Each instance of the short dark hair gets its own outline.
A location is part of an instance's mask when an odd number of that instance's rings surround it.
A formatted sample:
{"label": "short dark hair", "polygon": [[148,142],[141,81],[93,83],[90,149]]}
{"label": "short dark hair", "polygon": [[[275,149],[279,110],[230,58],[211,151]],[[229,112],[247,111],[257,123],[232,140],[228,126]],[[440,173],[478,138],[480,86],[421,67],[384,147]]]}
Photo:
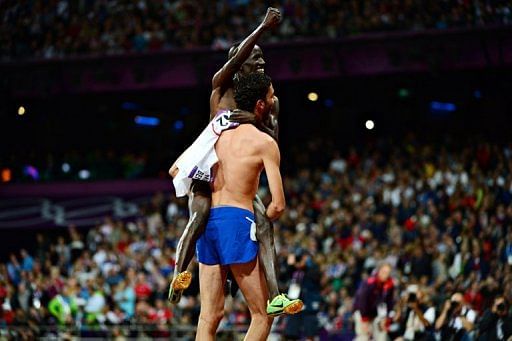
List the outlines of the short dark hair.
{"label": "short dark hair", "polygon": [[265,100],[267,94],[271,83],[271,78],[264,73],[254,72],[241,77],[235,84],[235,93],[234,97],[238,109],[244,110],[252,113],[258,100]]}

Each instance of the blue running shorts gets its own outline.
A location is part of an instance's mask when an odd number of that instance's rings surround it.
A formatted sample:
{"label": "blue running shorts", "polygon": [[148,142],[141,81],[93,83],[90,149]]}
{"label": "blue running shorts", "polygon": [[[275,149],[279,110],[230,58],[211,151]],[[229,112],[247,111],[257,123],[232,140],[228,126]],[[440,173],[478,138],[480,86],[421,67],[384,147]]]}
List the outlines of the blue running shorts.
{"label": "blue running shorts", "polygon": [[196,244],[196,255],[198,262],[208,265],[225,265],[245,263],[251,262],[257,256],[258,246],[255,235],[255,223],[254,214],[250,211],[246,209],[229,206],[220,206],[211,208],[208,222],[204,233],[201,235]]}

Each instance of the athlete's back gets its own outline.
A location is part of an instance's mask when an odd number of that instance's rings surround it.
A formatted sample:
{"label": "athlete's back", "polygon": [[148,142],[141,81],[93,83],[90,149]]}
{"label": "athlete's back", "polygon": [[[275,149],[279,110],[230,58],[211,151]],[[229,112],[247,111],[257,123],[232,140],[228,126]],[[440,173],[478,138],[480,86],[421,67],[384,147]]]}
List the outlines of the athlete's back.
{"label": "athlete's back", "polygon": [[253,200],[258,188],[260,174],[264,166],[265,153],[268,153],[268,149],[272,149],[278,153],[277,144],[270,136],[260,131],[252,125],[244,124],[235,129],[224,131],[217,142],[215,148],[219,160],[215,174],[215,179],[213,187],[212,202],[212,206],[221,206],[226,205],[240,207],[253,211]]}

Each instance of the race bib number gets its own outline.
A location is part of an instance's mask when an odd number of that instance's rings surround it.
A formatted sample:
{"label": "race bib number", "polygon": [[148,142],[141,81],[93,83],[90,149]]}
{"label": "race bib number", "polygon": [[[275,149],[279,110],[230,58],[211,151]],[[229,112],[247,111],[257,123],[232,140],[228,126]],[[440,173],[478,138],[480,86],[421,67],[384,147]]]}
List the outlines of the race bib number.
{"label": "race bib number", "polygon": [[219,135],[225,130],[227,130],[235,127],[239,125],[238,123],[233,122],[229,121],[230,115],[231,117],[231,113],[230,111],[226,111],[226,112],[221,113],[213,119],[212,124],[212,128],[215,134]]}
{"label": "race bib number", "polygon": [[199,180],[207,182],[210,182],[211,178],[211,173],[209,172],[201,171],[196,165],[190,173],[188,177],[192,179]]}

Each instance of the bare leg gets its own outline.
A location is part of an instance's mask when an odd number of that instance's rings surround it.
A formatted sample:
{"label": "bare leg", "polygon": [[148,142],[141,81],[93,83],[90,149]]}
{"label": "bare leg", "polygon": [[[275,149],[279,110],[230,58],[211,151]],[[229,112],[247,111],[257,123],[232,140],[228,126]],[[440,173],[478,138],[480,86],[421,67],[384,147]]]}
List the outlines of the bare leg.
{"label": "bare leg", "polygon": [[195,249],[196,241],[204,231],[206,225],[208,220],[211,203],[211,192],[208,184],[201,181],[195,181],[192,185],[191,193],[189,197],[189,211],[190,217],[187,225],[179,241],[177,248],[175,274],[185,271],[190,263],[195,254]]}
{"label": "bare leg", "polygon": [[178,243],[176,254],[176,265],[174,271],[174,276],[169,289],[169,300],[175,304],[180,301],[182,292],[190,285],[191,279],[191,274],[185,271],[194,256],[195,252],[196,241],[204,231],[206,225],[208,220],[211,203],[211,194],[209,184],[201,181],[194,181],[192,185],[191,192],[189,196],[189,212],[190,216],[189,221]]}
{"label": "bare leg", "polygon": [[231,270],[247,302],[251,315],[251,322],[247,333],[244,340],[267,340],[272,323],[273,318],[266,315],[266,302],[268,299],[268,292],[265,281],[264,275],[259,265],[258,256],[256,259],[250,263],[229,265]]}
{"label": "bare leg", "polygon": [[226,278],[226,274],[227,268],[220,265],[207,265],[200,263],[199,268],[200,293],[201,307],[196,336],[196,340],[201,341],[206,341],[215,340],[215,336],[218,326],[224,315],[224,285]]}
{"label": "bare leg", "polygon": [[271,298],[273,298],[280,294],[278,284],[277,263],[277,259],[274,241],[273,229],[273,225],[266,215],[266,210],[260,198],[256,196],[253,202],[254,209],[257,227],[256,228],[256,235],[259,245],[259,249],[258,253],[261,266],[265,276],[268,289]]}

